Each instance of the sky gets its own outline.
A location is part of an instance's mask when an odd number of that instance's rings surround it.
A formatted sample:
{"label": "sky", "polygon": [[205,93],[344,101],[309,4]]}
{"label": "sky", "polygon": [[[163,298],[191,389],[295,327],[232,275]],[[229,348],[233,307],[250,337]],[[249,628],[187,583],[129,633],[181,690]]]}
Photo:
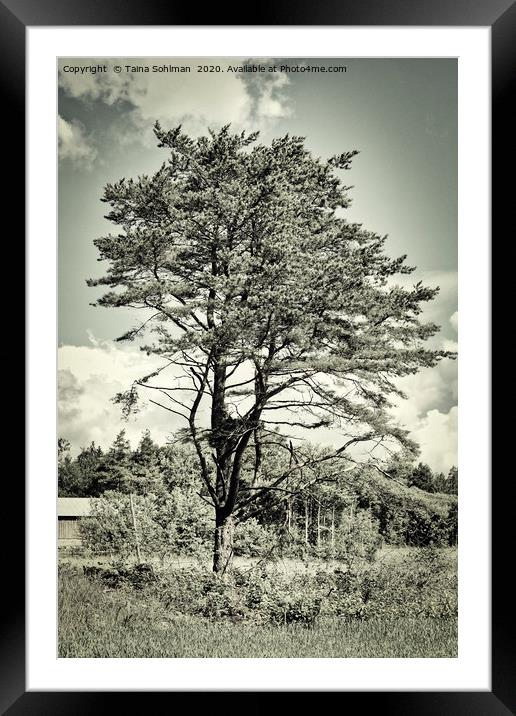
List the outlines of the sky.
{"label": "sky", "polygon": [[[161,58],[61,58],[58,72],[59,96],[57,124],[59,143],[58,317],[59,321],[59,434],[71,441],[75,450],[93,440],[106,448],[123,427],[134,445],[148,426],[156,442],[164,443],[177,426],[157,407],[149,405],[128,423],[122,423],[119,409],[109,398],[125,389],[153,363],[136,348],[113,341],[136,322],[129,310],[95,308],[90,305],[101,292],[86,286],[86,279],[103,275],[105,267],[98,262],[93,240],[114,230],[104,218],[107,208],[100,200],[105,183],[156,171],[168,155],[156,147],[151,125],[158,119],[166,129],[182,123],[184,130],[196,137],[230,122],[234,130],[260,131],[261,143],[286,134],[306,136],[306,147],[321,158],[355,149],[359,151],[346,178],[352,203],[346,214],[350,221],[362,223],[366,229],[388,236],[386,249],[391,256],[407,254],[407,264],[418,267],[409,283],[419,280],[442,289],[424,315],[442,326],[432,345],[455,351],[457,344],[457,67],[454,59],[325,59]],[[455,361],[444,360],[436,367],[405,378],[400,383],[409,397],[395,408],[394,414],[421,446],[421,458],[435,470],[446,471],[457,462],[457,378]],[[227,69],[249,64],[278,67],[276,72],[244,73]],[[151,71],[172,65],[190,67],[190,72]],[[326,430],[320,441],[334,443],[339,436]],[[197,66],[219,66],[222,72],[197,72]],[[347,68],[343,71],[314,72],[307,67]],[[284,64],[298,71],[280,71]]]}

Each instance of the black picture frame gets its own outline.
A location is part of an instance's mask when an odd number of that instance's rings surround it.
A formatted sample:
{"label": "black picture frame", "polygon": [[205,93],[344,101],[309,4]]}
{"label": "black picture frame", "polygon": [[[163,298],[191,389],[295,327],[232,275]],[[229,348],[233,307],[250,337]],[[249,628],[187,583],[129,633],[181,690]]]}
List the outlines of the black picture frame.
{"label": "black picture frame", "polygon": [[[482,26],[492,28],[492,234],[494,248],[510,239],[508,218],[512,208],[512,181],[505,178],[504,169],[512,166],[510,150],[513,116],[508,110],[516,61],[516,5],[510,0],[383,0],[318,0],[317,4],[302,0],[279,0],[257,4],[227,3],[201,7],[157,0],[0,0],[0,81],[3,102],[4,142],[16,149],[15,157],[9,167],[9,179],[3,192],[4,204],[16,218],[20,235],[24,216],[25,74],[25,32],[27,27],[39,26],[164,25],[220,25],[445,26]],[[408,714],[499,715],[516,713],[514,617],[513,594],[506,584],[508,547],[511,543],[512,500],[508,499],[504,476],[493,469],[492,500],[492,691],[409,692],[342,692],[344,708],[350,708],[356,699],[361,707],[382,713]],[[131,698],[130,707],[152,712],[154,698],[174,698],[174,694],[166,692],[75,692],[25,691],[25,608],[24,577],[25,545],[19,524],[14,538],[4,519],[8,581],[4,583],[0,656],[0,708],[11,716],[26,714],[88,714],[123,708],[120,699]],[[21,474],[4,482],[4,498],[20,516],[25,500],[25,489]],[[508,437],[506,428],[493,433],[492,455],[502,454]],[[492,296],[493,306],[501,308],[503,288],[510,280],[508,276],[499,278]],[[502,380],[500,371],[493,371],[492,395],[496,395],[496,380]],[[497,311],[493,311],[493,331],[502,320]],[[24,246],[20,236],[18,247]]]}

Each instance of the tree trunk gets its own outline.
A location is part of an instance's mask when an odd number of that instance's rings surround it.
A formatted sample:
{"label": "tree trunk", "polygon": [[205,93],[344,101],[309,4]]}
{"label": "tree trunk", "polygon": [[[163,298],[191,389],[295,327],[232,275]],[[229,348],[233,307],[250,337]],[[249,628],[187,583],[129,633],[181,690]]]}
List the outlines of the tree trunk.
{"label": "tree trunk", "polygon": [[231,569],[233,556],[234,521],[232,515],[228,516],[224,516],[216,515],[216,524],[214,536],[213,570],[217,576],[223,578],[226,573]]}

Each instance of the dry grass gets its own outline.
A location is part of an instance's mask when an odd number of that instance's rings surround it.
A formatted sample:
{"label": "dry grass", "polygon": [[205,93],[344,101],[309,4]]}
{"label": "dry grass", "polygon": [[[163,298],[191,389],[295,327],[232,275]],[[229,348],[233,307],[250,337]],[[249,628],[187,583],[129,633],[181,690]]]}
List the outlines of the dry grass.
{"label": "dry grass", "polygon": [[[333,571],[337,567],[342,567],[341,563],[337,561],[310,558],[306,560],[286,557],[274,559],[274,564],[276,569],[286,574],[312,573],[321,570]],[[181,569],[191,567],[199,567],[207,570],[211,570],[211,556],[203,557],[195,557],[172,555],[162,561],[156,558],[150,558],[144,555],[146,561],[162,569]],[[84,554],[83,550],[76,548],[71,555],[66,549],[59,552],[59,561],[80,567],[94,563],[99,565],[108,566],[115,559],[115,555],[109,555],[89,557]],[[398,563],[415,551],[414,547],[385,546],[377,552],[376,562]],[[235,567],[241,569],[253,568],[262,559],[240,556],[234,558]],[[457,547],[445,547],[440,549],[440,553],[448,560],[451,567],[456,569],[457,559]]]}

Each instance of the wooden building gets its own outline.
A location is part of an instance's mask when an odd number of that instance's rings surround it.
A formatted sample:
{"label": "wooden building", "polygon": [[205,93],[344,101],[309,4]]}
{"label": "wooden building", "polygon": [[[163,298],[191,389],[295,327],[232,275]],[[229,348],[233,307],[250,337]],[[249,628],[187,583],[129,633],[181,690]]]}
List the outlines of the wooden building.
{"label": "wooden building", "polygon": [[77,542],[81,538],[80,533],[78,528],[79,522],[82,518],[89,515],[91,510],[91,498],[59,497],[57,509],[58,523],[58,540],[59,544],[66,544],[72,541]]}

